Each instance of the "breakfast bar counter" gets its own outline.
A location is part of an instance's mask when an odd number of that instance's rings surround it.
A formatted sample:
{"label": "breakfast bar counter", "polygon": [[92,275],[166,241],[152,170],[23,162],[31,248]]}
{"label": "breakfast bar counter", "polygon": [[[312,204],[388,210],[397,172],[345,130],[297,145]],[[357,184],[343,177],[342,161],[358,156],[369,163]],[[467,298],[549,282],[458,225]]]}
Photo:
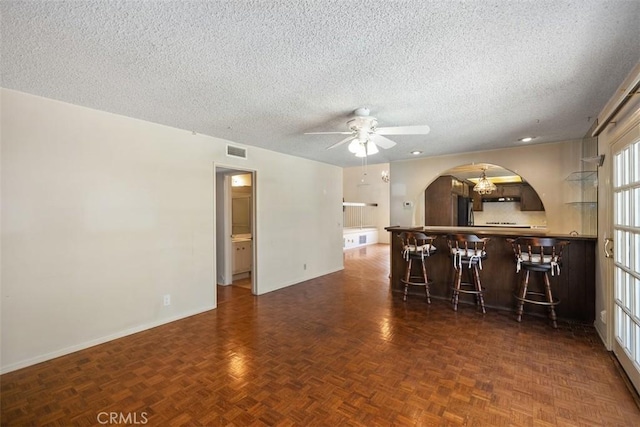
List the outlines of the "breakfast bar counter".
{"label": "breakfast bar counter", "polygon": [[[513,250],[507,239],[522,237],[545,237],[566,240],[571,243],[565,247],[562,259],[560,275],[551,278],[554,296],[560,299],[561,303],[555,307],[558,318],[564,320],[588,323],[593,323],[595,316],[595,259],[596,237],[558,234],[550,234],[543,229],[487,227],[412,227],[392,226],[385,229],[391,233],[391,287],[393,292],[403,293],[405,287],[400,281],[406,267],[406,262],[402,256],[402,246],[398,235],[404,231],[417,231],[438,237],[434,243],[437,249],[435,254],[427,259],[428,278],[433,281],[430,287],[431,297],[450,300],[453,272],[452,261],[447,243],[447,234],[472,234],[490,239],[487,245],[487,259],[482,262],[482,283],[485,288],[484,298],[487,309],[494,309],[515,311],[515,300],[514,294],[520,279],[516,266]],[[547,316],[546,307],[526,305],[525,315]],[[475,310],[474,301],[470,295],[465,299],[461,298],[459,311]],[[409,286],[409,299],[424,298],[424,289]],[[531,280],[534,284],[543,279],[532,274]],[[472,304],[465,307],[464,303]]]}

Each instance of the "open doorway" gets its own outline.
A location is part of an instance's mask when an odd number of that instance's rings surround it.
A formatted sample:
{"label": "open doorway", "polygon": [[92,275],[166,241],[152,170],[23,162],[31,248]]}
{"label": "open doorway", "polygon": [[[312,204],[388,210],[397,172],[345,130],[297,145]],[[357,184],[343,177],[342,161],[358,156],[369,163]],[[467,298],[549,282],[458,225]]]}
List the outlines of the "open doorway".
{"label": "open doorway", "polygon": [[255,243],[256,239],[255,226],[255,171],[235,169],[224,167],[216,167],[216,250],[217,282],[218,286],[232,286],[246,289],[256,295],[255,266]]}

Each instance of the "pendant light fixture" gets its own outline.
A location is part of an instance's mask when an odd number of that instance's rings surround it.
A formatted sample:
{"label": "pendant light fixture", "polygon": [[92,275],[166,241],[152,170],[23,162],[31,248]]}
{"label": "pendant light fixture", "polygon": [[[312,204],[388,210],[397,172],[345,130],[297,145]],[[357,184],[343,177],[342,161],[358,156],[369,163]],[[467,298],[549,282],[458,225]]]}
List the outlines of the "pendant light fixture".
{"label": "pendant light fixture", "polygon": [[496,185],[492,182],[486,177],[486,168],[482,168],[482,173],[477,184],[473,187],[473,191],[474,191],[482,195],[489,194],[497,189]]}

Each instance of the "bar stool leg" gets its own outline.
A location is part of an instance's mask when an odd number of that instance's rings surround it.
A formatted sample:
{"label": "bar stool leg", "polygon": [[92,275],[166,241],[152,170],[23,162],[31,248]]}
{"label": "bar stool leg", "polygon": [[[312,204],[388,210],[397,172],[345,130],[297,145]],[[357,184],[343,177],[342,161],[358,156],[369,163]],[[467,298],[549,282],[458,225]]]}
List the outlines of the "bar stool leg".
{"label": "bar stool leg", "polygon": [[475,286],[477,293],[477,298],[483,314],[486,314],[483,295],[479,273],[479,270],[477,265],[473,265],[473,273],[474,277],[473,278]]}
{"label": "bar stool leg", "polygon": [[547,300],[549,304],[549,316],[552,321],[553,328],[557,329],[557,319],[554,306],[553,299],[549,277],[547,272],[545,270],[544,275],[545,291]]}
{"label": "bar stool leg", "polygon": [[425,289],[426,299],[429,304],[431,303],[430,298],[430,292],[429,288],[428,277],[424,259],[422,259],[421,262],[423,276],[425,284]]}
{"label": "bar stool leg", "polygon": [[412,259],[410,257],[407,264],[407,268],[405,276],[405,285],[404,292],[403,301],[406,301],[407,299],[408,290],[411,274],[412,263]]}
{"label": "bar stool leg", "polygon": [[453,298],[453,308],[456,312],[458,308],[459,294],[461,286],[463,272],[463,268],[461,264],[458,270],[456,270],[455,283],[452,300]]}
{"label": "bar stool leg", "polygon": [[523,311],[524,303],[524,299],[526,296],[529,278],[529,271],[527,268],[524,272],[521,283],[521,287],[519,295],[520,298],[518,302],[517,313],[517,322],[521,322]]}
{"label": "bar stool leg", "polygon": [[452,287],[453,289],[450,302],[453,306],[455,299],[455,291],[457,280],[458,271],[456,270],[454,270],[453,286]]}

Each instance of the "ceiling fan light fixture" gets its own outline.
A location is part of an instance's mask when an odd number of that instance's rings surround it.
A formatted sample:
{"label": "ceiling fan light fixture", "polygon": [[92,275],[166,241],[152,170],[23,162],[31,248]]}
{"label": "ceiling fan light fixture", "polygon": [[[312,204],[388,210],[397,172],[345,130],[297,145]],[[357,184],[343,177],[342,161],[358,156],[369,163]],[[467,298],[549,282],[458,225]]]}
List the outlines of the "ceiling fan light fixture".
{"label": "ceiling fan light fixture", "polygon": [[496,190],[497,188],[495,184],[486,178],[486,172],[485,174],[486,169],[483,169],[478,183],[474,186],[473,191],[474,191],[482,195],[489,194]]}
{"label": "ceiling fan light fixture", "polygon": [[360,141],[357,139],[355,139],[349,144],[348,149],[350,152],[355,154],[358,153],[359,148],[360,150],[361,145]]}
{"label": "ceiling fan light fixture", "polygon": [[359,148],[358,150],[355,154],[356,157],[364,157],[372,155],[378,153],[379,151],[377,147],[373,142],[369,141],[365,143],[359,144]]}
{"label": "ceiling fan light fixture", "polygon": [[357,131],[357,140],[362,144],[366,143],[369,139],[369,128],[362,128]]}

